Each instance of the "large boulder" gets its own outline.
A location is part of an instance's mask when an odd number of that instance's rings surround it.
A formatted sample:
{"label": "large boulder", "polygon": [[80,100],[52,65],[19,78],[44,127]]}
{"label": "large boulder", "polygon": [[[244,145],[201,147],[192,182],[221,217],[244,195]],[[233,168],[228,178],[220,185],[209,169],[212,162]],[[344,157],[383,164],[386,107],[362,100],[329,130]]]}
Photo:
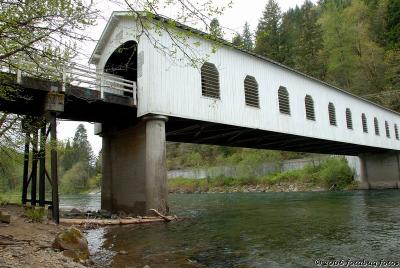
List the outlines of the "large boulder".
{"label": "large boulder", "polygon": [[74,261],[84,262],[89,259],[89,254],[88,243],[86,239],[83,235],[80,230],[74,227],[71,227],[59,234],[57,236],[54,241],[52,246],[54,249],[58,249],[62,251],[65,256],[70,257],[74,259]]}

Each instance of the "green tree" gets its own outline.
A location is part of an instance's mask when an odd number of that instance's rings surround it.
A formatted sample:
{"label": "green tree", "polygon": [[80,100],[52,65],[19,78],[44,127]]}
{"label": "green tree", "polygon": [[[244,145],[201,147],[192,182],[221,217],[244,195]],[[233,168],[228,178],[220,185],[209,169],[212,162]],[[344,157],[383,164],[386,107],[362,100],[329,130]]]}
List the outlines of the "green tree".
{"label": "green tree", "polygon": [[248,22],[245,22],[243,29],[242,34],[238,33],[236,33],[232,40],[232,44],[239,48],[246,49],[244,50],[252,51],[254,47],[252,36]]}
{"label": "green tree", "polygon": [[257,27],[255,47],[254,51],[258,54],[265,56],[277,61],[281,62],[282,58],[280,47],[280,36],[279,29],[281,18],[281,12],[280,8],[278,4],[275,0],[269,0],[266,6],[261,19],[260,19]]}
{"label": "green tree", "polygon": [[400,1],[396,0],[388,0],[388,2],[385,16],[386,18],[386,35],[388,46],[393,47],[399,47],[400,45]]}
{"label": "green tree", "polygon": [[68,140],[63,151],[62,165],[64,169],[64,170],[68,170],[73,166],[76,161],[75,157],[75,153],[71,145],[69,140]]}
{"label": "green tree", "polygon": [[243,48],[249,51],[252,51],[254,47],[254,44],[252,35],[250,30],[250,26],[246,20],[244,27],[243,28],[242,38],[243,36]]}
{"label": "green tree", "polygon": [[23,1],[12,0],[8,1],[1,1],[0,16],[0,62],[14,66],[17,64],[16,57],[40,61],[46,60],[51,61],[58,61],[61,59],[65,59],[65,55],[71,55],[76,52],[74,41],[87,40],[87,36],[81,33],[86,27],[93,24],[96,17],[97,13],[92,4],[82,0],[27,0]]}
{"label": "green tree", "polygon": [[322,29],[318,23],[319,15],[315,5],[310,1],[306,0],[301,8],[301,20],[297,40],[295,44],[295,68],[305,73],[320,79],[324,77],[324,62],[322,61],[321,52],[323,47],[322,36]]}
{"label": "green tree", "polygon": [[236,33],[234,37],[232,39],[232,41],[231,41],[234,46],[239,48],[243,48],[244,44],[243,46],[243,38],[240,33]]}
{"label": "green tree", "polygon": [[94,161],[93,152],[91,146],[88,140],[87,133],[87,131],[83,124],[79,124],[74,135],[72,147],[75,163],[78,162],[82,162],[87,163],[88,166],[93,166],[93,159]]}
{"label": "green tree", "polygon": [[282,18],[282,22],[280,26],[280,40],[281,44],[280,48],[280,52],[283,57],[281,62],[286,65],[291,66],[289,67],[295,68],[295,58],[296,52],[295,50],[296,44],[299,38],[300,27],[301,27],[302,16],[300,8],[297,5],[295,8],[291,8],[283,14]]}
{"label": "green tree", "polygon": [[218,19],[214,18],[215,19],[212,19],[210,24],[209,27],[209,33],[214,37],[218,38],[223,39],[223,32],[219,22]]}

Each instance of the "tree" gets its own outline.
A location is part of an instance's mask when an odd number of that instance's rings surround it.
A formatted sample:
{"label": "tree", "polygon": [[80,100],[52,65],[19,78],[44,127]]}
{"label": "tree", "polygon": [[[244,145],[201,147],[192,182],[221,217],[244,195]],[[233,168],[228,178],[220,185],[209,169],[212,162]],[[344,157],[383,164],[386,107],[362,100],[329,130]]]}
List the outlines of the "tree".
{"label": "tree", "polygon": [[76,130],[73,140],[72,148],[74,156],[75,163],[78,162],[82,162],[87,163],[88,166],[92,166],[94,165],[93,160],[94,162],[93,152],[90,144],[87,137],[87,131],[83,124],[79,124]]}
{"label": "tree", "polygon": [[386,35],[387,43],[389,47],[399,47],[400,45],[400,1],[396,0],[388,0],[388,2],[385,16],[386,18]]}
{"label": "tree", "polygon": [[[34,68],[38,70],[38,75],[45,75],[46,72],[41,67],[43,63],[51,64],[56,67],[60,63],[65,63],[78,52],[75,48],[76,41],[89,40],[82,31],[88,26],[93,24],[96,17],[97,13],[90,2],[83,0],[41,0],[37,1],[31,0],[11,0],[0,2],[0,66],[8,66],[12,69],[21,69],[32,74],[31,70]],[[16,126],[20,125],[20,119],[18,116],[5,113],[0,113],[0,139],[2,144],[6,140],[14,140],[20,133],[19,129],[9,126]],[[4,68],[0,74],[0,100],[13,98],[13,97],[19,89],[14,86],[14,82],[11,77],[4,73]],[[29,66],[21,62],[21,59],[28,60],[34,63],[35,66]]]}
{"label": "tree", "polygon": [[244,26],[242,35],[243,39],[243,47],[245,50],[252,51],[254,47],[253,38],[250,29],[250,27],[247,21],[246,21]]}
{"label": "tree", "polygon": [[223,39],[223,32],[218,20],[219,19],[213,18],[209,26],[209,32],[212,36],[216,38]]}
{"label": "tree", "polygon": [[75,152],[74,152],[69,140],[68,140],[65,146],[64,152],[62,160],[62,165],[64,169],[64,170],[68,170],[73,166],[76,161],[74,158],[75,156]]}
{"label": "tree", "polygon": [[295,48],[295,68],[305,73],[320,79],[324,78],[324,64],[321,58],[321,52],[323,47],[322,32],[320,25],[318,23],[319,16],[315,6],[310,0],[306,0],[301,8],[301,20],[297,40],[298,41],[294,44]]}
{"label": "tree", "polygon": [[71,56],[76,53],[74,41],[88,39],[82,32],[86,27],[93,24],[96,17],[97,13],[92,4],[82,0],[41,0],[37,1],[31,0],[20,1],[14,0],[8,1],[1,1],[0,18],[0,62],[9,64],[13,66],[17,64],[16,58],[23,58],[33,60],[56,60],[65,59],[66,55]]}
{"label": "tree", "polygon": [[236,33],[234,37],[233,36],[231,43],[232,41],[232,43],[235,47],[242,48],[244,46],[243,43],[243,38],[240,33]]}
{"label": "tree", "polygon": [[281,61],[282,63],[291,67],[295,69],[295,57],[296,53],[295,48],[299,38],[300,27],[301,27],[302,16],[300,8],[297,5],[295,8],[291,8],[283,14],[282,18],[282,22],[280,26],[280,40],[281,44],[280,48],[280,52],[282,56]]}
{"label": "tree", "polygon": [[255,50],[256,53],[270,58],[277,61],[281,61],[282,57],[280,50],[280,38],[279,29],[281,18],[281,12],[280,8],[278,4],[275,0],[269,0],[267,4],[263,13],[263,17],[259,21],[256,33],[256,37]]}
{"label": "tree", "polygon": [[244,25],[242,34],[238,33],[236,33],[232,40],[232,44],[239,48],[246,49],[244,50],[252,51],[254,46],[252,38],[252,35],[250,31],[250,27],[248,23],[249,22],[245,22],[245,25]]}

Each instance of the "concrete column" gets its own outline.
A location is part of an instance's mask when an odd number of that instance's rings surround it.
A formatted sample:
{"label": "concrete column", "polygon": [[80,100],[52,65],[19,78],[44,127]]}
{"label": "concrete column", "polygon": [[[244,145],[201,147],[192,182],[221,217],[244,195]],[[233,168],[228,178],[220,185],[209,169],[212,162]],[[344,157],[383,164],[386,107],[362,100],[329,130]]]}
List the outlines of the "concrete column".
{"label": "concrete column", "polygon": [[103,130],[103,171],[102,194],[102,208],[115,212],[122,211],[139,215],[145,215],[149,213],[149,209],[153,208],[163,213],[168,212],[167,200],[168,192],[166,182],[167,173],[166,166],[166,154],[165,123],[168,117],[155,115],[146,117],[135,125],[118,130],[108,129]]}
{"label": "concrete column", "polygon": [[157,210],[162,213],[167,213],[169,209],[167,203],[168,192],[167,185],[166,151],[166,144],[165,123],[168,119],[163,116],[152,116],[150,117],[145,117],[144,119],[146,123],[146,207],[147,211],[152,208]]}
{"label": "concrete column", "polygon": [[101,194],[101,208],[110,211],[112,211],[112,165],[110,147],[110,143],[111,137],[108,135],[104,135],[102,138],[102,171]]}
{"label": "concrete column", "polygon": [[368,181],[368,174],[366,164],[366,160],[364,155],[360,155],[359,157],[360,165],[360,178],[359,189],[363,190],[367,190],[370,189],[370,185]]}
{"label": "concrete column", "polygon": [[400,169],[399,154],[396,152],[389,152],[387,153],[366,154],[360,155],[361,171],[361,180],[360,189],[384,189],[397,188],[400,184]]}

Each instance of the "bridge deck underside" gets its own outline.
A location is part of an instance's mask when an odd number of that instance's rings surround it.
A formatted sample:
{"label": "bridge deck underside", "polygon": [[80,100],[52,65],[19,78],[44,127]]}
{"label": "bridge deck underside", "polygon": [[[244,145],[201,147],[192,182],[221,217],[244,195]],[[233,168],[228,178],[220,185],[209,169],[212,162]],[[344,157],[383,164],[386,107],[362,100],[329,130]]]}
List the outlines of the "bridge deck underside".
{"label": "bridge deck underside", "polygon": [[[57,113],[58,118],[78,121],[101,122],[112,122],[116,120],[130,120],[137,117],[137,111],[136,107],[132,105],[132,98],[105,93],[104,99],[101,99],[100,92],[86,88],[68,85],[64,93],[64,112]],[[52,90],[56,90],[57,92],[61,92],[61,86],[59,83],[32,78],[25,77],[20,85],[12,82],[7,93],[8,98],[0,100],[0,111],[23,115],[38,116],[42,116],[44,112],[44,108],[47,94]],[[15,81],[16,78],[11,77],[11,81]]]}
{"label": "bridge deck underside", "polygon": [[177,118],[170,118],[166,125],[166,137],[168,141],[189,143],[204,144],[249,148],[279,150],[301,152],[344,155],[358,155],[364,153],[378,153],[391,151],[388,149],[379,148],[313,138],[274,132],[257,129],[253,129],[214,123]]}

